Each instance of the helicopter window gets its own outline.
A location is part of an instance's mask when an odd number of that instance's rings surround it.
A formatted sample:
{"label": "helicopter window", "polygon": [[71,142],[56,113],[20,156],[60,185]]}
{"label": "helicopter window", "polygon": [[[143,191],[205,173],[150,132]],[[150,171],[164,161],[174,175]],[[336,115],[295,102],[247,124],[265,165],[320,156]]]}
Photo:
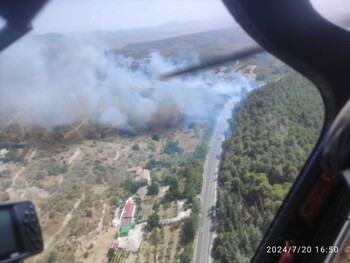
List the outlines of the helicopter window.
{"label": "helicopter window", "polygon": [[[171,73],[191,65],[200,65],[229,55],[256,44],[233,20],[222,4],[212,1],[82,1],[52,1],[33,21],[34,30],[0,54],[0,201],[31,199],[37,207],[45,241],[45,251],[33,260],[52,262],[105,262],[149,262],[155,260],[162,262],[174,261],[187,262],[194,256],[197,262],[203,262],[210,256],[221,262],[246,262],[251,257],[315,144],[322,129],[324,115],[321,97],[317,89],[300,75],[269,54],[262,53],[167,80],[160,80],[162,74]],[[214,230],[216,238],[211,239]],[[212,252],[206,250],[210,245]]]}
{"label": "helicopter window", "polygon": [[310,2],[315,9],[317,11],[325,18],[336,25],[337,25],[345,29],[349,30],[350,26],[349,13],[350,9],[350,5],[348,1],[344,0],[329,1],[323,0],[310,0]]}
{"label": "helicopter window", "polygon": [[7,20],[4,20],[0,15],[0,28],[1,28],[5,25],[6,21]]}

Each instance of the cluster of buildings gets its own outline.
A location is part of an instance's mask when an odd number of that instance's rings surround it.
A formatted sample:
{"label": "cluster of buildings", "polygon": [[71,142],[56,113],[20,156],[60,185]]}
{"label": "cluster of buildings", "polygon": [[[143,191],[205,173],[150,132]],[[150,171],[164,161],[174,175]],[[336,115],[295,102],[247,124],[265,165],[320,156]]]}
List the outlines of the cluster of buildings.
{"label": "cluster of buildings", "polygon": [[[124,203],[121,213],[119,207],[115,212],[115,217],[112,224],[116,227],[119,227],[119,236],[122,237],[128,236],[130,230],[134,228],[137,223],[134,217],[136,210],[136,204],[131,197]],[[141,167],[135,167],[128,170],[128,172],[134,173],[134,180],[140,182],[141,186],[146,186],[151,184],[150,170],[145,169]],[[110,247],[115,250],[119,249],[120,241],[118,237],[118,240],[114,239]]]}

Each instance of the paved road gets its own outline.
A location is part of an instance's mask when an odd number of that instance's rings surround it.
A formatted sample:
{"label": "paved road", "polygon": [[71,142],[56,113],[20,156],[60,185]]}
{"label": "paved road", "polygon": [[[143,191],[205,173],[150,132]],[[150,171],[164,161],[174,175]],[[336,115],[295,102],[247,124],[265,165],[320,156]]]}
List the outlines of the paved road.
{"label": "paved road", "polygon": [[216,203],[216,198],[217,174],[219,162],[219,158],[222,152],[221,145],[224,138],[225,131],[227,130],[227,119],[231,117],[231,113],[232,103],[228,103],[218,118],[216,126],[209,144],[209,151],[205,161],[203,179],[203,184],[201,198],[202,209],[199,229],[197,237],[197,242],[195,254],[195,263],[202,263],[211,262],[210,252],[214,234],[214,225],[215,221],[212,217],[212,208]]}

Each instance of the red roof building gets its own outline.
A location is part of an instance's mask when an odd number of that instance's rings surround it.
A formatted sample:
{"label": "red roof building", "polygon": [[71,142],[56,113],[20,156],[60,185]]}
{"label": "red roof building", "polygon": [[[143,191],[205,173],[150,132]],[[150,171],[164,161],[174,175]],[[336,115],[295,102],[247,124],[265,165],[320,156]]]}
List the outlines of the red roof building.
{"label": "red roof building", "polygon": [[130,226],[132,222],[133,217],[135,212],[135,204],[132,200],[128,200],[124,206],[121,216],[120,221],[121,222],[120,225],[121,227]]}
{"label": "red roof building", "polygon": [[140,181],[141,185],[150,185],[151,183],[150,170],[144,169],[140,166],[139,167],[135,167],[127,170],[129,172],[134,172],[135,174],[135,179],[136,181]]}
{"label": "red roof building", "polygon": [[135,207],[135,203],[132,201],[127,201],[124,207],[124,209],[123,213],[122,218],[132,218],[134,213]]}

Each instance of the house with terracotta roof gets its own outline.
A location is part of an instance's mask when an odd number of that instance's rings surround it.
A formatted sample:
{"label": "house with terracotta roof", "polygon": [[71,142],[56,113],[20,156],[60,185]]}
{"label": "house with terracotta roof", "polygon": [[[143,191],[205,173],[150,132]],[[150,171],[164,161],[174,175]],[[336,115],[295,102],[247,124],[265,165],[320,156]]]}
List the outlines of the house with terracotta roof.
{"label": "house with terracotta roof", "polygon": [[127,170],[127,171],[136,173],[135,174],[135,179],[136,181],[140,181],[141,185],[150,185],[151,183],[150,170],[142,168],[140,165],[139,167],[135,167]]}

